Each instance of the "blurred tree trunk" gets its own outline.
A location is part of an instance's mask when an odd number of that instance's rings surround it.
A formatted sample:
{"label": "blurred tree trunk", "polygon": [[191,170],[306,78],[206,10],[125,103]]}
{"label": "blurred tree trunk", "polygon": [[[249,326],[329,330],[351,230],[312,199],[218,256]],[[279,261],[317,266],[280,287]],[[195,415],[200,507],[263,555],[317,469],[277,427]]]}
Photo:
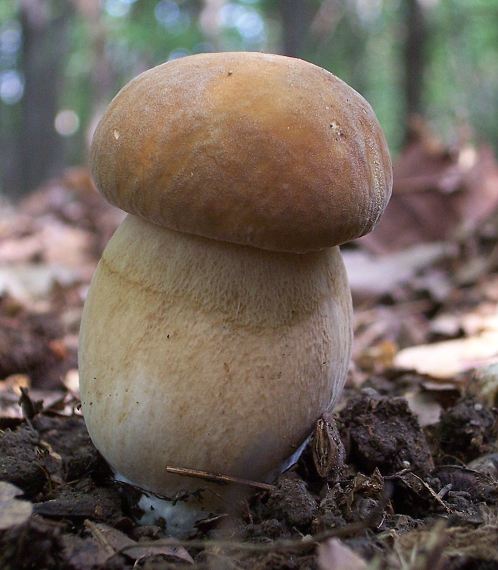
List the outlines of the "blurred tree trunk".
{"label": "blurred tree trunk", "polygon": [[298,57],[302,56],[308,31],[313,19],[314,11],[312,6],[309,0],[279,0],[279,8],[282,25],[282,50],[284,55],[294,57]]}
{"label": "blurred tree trunk", "polygon": [[424,78],[426,63],[426,51],[428,35],[427,22],[424,12],[419,0],[404,0],[404,25],[405,31],[403,55],[404,61],[404,75],[405,123],[405,142],[409,133],[409,124],[410,118],[423,112],[423,104],[422,97],[424,85]]}
{"label": "blurred tree trunk", "polygon": [[18,140],[19,148],[17,163],[14,167],[13,178],[10,185],[16,194],[29,192],[55,173],[63,164],[63,141],[54,129],[54,121],[63,85],[63,66],[67,53],[67,34],[72,5],[66,0],[20,0],[20,20],[22,28],[23,45],[22,50],[22,70],[25,78],[24,93],[21,105],[21,121]]}

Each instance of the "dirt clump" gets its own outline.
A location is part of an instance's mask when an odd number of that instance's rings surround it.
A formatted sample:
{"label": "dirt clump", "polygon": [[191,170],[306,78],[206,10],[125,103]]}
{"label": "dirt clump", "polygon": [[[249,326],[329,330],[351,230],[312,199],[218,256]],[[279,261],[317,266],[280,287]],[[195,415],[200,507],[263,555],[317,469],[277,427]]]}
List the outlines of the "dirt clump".
{"label": "dirt clump", "polygon": [[9,482],[23,490],[27,497],[34,497],[37,493],[43,489],[47,479],[46,474],[39,460],[39,456],[37,453],[37,446],[39,442],[38,434],[32,430],[29,426],[23,425],[15,431],[7,430],[0,434],[0,480]]}
{"label": "dirt clump", "polygon": [[289,527],[304,530],[308,529],[318,509],[317,501],[308,490],[304,481],[296,477],[281,477],[278,482],[276,488],[270,492],[267,504],[267,512],[273,514],[277,519],[285,522]]}
{"label": "dirt clump", "polygon": [[440,420],[437,432],[440,449],[447,454],[452,456],[459,461],[468,462],[495,449],[498,438],[498,415],[497,411],[486,407],[481,403],[469,397],[465,397],[454,406],[444,412]]}
{"label": "dirt clump", "polygon": [[434,464],[426,437],[405,399],[383,397],[371,389],[367,389],[350,400],[339,416],[346,445],[349,452],[349,461],[367,473],[376,468],[384,475],[390,475],[407,468],[418,474],[427,474],[433,470]]}

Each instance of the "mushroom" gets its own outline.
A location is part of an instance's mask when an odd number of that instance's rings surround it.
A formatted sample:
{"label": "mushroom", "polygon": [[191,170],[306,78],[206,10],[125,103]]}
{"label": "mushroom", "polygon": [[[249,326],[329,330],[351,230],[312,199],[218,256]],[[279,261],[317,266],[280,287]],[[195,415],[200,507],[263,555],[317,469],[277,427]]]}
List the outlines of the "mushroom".
{"label": "mushroom", "polygon": [[165,466],[189,468],[266,482],[295,456],[320,416],[330,409],[342,391],[348,367],[352,336],[350,291],[338,245],[371,231],[391,196],[392,174],[387,144],[371,107],[358,93],[327,71],[298,59],[258,53],[220,53],[197,55],[165,63],[136,77],[117,94],[99,123],[92,143],[91,160],[96,184],[107,200],[129,213],[108,244],[92,280],[82,319],[79,357],[82,406],[89,433],[97,448],[121,477],[149,491],[169,498],[188,497],[182,508],[196,515],[227,510],[234,503],[233,488],[170,474]]}

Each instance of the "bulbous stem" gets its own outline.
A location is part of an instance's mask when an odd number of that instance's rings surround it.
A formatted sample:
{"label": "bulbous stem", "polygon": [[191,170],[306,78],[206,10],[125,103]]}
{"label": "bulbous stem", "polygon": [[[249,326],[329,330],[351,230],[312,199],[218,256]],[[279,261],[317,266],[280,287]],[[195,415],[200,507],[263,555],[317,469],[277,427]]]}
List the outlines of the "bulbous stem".
{"label": "bulbous stem", "polygon": [[351,335],[351,296],[338,247],[303,255],[273,252],[219,242],[167,230],[129,215],[112,238],[95,273],[85,306],[80,337],[80,377],[83,413],[93,442],[114,469],[139,486],[170,497],[180,491],[207,487],[213,490],[212,510],[227,508],[233,489],[166,474],[165,466],[186,467],[264,481],[302,444],[319,416],[331,407],[343,387],[350,355]]}

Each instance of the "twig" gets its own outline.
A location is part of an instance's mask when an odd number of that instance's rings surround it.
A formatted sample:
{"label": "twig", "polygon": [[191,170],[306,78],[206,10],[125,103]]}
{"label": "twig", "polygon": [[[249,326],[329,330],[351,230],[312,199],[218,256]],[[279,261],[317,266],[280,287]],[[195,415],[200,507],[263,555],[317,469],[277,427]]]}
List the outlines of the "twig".
{"label": "twig", "polygon": [[202,479],[213,482],[220,483],[230,483],[248,486],[259,489],[270,491],[276,488],[275,486],[270,484],[249,480],[218,473],[213,473],[201,470],[185,468],[166,466],[166,472],[182,476]]}

